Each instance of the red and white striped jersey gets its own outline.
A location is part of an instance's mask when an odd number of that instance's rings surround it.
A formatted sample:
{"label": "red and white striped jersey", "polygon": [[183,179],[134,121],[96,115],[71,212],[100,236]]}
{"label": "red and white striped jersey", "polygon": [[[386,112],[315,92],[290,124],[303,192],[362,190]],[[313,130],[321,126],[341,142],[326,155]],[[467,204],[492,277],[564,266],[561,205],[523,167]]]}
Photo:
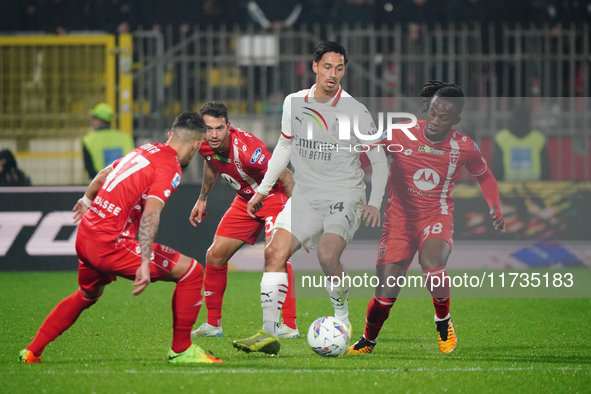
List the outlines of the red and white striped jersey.
{"label": "red and white striped jersey", "polygon": [[453,215],[454,202],[451,194],[454,187],[454,181],[461,167],[465,166],[471,174],[478,176],[483,174],[487,168],[487,164],[475,142],[468,136],[452,128],[446,139],[437,143],[430,142],[424,135],[425,120],[418,120],[417,125],[409,130],[418,140],[413,141],[400,130],[393,130],[391,140],[383,139],[381,143],[389,160],[388,201],[386,208],[386,220],[391,220],[395,222],[397,216],[405,216],[422,217],[438,214]]}
{"label": "red and white striped jersey", "polygon": [[[198,151],[212,167],[236,192],[238,196],[248,202],[254,194],[256,189],[262,180],[267,170],[268,161],[270,160],[271,155],[262,141],[247,131],[238,128],[230,127],[229,132],[230,143],[226,151],[222,153],[216,153],[204,139]],[[269,194],[280,192],[284,192],[283,185],[278,181],[273,187]]]}

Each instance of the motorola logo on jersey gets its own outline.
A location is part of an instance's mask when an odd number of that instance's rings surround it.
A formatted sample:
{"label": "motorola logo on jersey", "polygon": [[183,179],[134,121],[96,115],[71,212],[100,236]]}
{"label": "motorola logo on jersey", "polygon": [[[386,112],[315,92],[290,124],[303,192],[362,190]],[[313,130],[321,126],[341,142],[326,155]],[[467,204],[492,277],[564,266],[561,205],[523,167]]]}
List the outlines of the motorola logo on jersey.
{"label": "motorola logo on jersey", "polygon": [[420,169],[416,171],[413,177],[414,184],[421,190],[426,191],[432,190],[434,188],[439,184],[440,178],[438,173],[431,169]]}
{"label": "motorola logo on jersey", "polygon": [[241,186],[239,182],[229,175],[225,173],[222,173],[221,175],[228,183],[232,188],[236,190],[240,190],[241,188]]}

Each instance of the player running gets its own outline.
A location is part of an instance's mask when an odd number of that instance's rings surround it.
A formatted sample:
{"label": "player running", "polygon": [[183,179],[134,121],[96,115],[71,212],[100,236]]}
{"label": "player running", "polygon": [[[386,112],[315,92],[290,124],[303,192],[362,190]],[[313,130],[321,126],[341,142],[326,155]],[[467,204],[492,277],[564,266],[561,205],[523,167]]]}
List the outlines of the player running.
{"label": "player running", "polygon": [[[290,256],[303,245],[307,249],[318,244],[317,260],[328,278],[342,278],[348,274],[339,259],[363,220],[368,225],[380,225],[380,208],[387,177],[386,159],[383,151],[372,149],[367,152],[372,168],[372,183],[370,201],[366,203],[365,186],[357,148],[368,145],[378,140],[377,130],[371,116],[365,107],[342,89],[340,82],[345,72],[348,59],[344,48],[336,42],[324,42],[315,49],[312,67],[316,75],[316,84],[310,88],[288,95],[283,103],[282,131],[267,172],[255,195],[248,203],[249,212],[253,213],[265,206],[260,204],[291,159],[294,170],[295,185],[292,196],[277,219],[271,241],[265,249],[265,270],[261,283],[261,305],[263,309],[263,329],[250,338],[234,341],[234,346],[242,351],[275,354],[279,351],[278,330],[279,315],[286,296],[288,282],[286,263]],[[351,330],[348,314],[348,285],[327,281],[327,290],[337,317]]]}
{"label": "player running", "polygon": [[[253,135],[241,129],[229,126],[227,107],[221,103],[207,103],[199,110],[206,124],[206,134],[198,152],[205,158],[203,181],[200,195],[190,215],[189,220],[193,226],[202,221],[206,214],[207,199],[219,174],[236,192],[236,196],[230,207],[220,221],[212,244],[207,251],[204,286],[205,301],[208,312],[207,321],[192,333],[192,337],[220,337],[224,335],[221,324],[223,298],[227,283],[228,261],[244,243],[254,244],[263,228],[265,229],[265,242],[269,241],[275,219],[284,206],[291,193],[292,185],[291,171],[285,169],[271,189],[264,207],[253,218],[246,211],[247,203],[263,178],[271,155],[263,142]],[[284,338],[299,338],[299,332],[296,325],[295,300],[291,294],[290,285],[283,309],[283,322],[279,328],[278,335]],[[292,275],[291,264],[287,263],[287,270],[290,284]]]}
{"label": "player running", "polygon": [[378,335],[400,291],[400,287],[388,287],[386,278],[394,279],[405,275],[414,256],[418,250],[420,264],[433,299],[439,347],[442,354],[454,351],[457,341],[450,315],[450,289],[447,280],[445,286],[435,287],[430,285],[444,283],[446,264],[453,246],[453,216],[454,202],[451,194],[458,171],[463,165],[476,177],[489,207],[495,230],[506,231],[506,226],[500,210],[498,185],[478,147],[471,138],[451,128],[459,123],[464,101],[462,90],[456,85],[430,80],[418,95],[426,98],[427,120],[419,120],[415,127],[409,129],[417,140],[411,140],[402,133],[392,133],[392,140],[384,139],[381,143],[390,159],[390,176],[388,182],[388,203],[386,207],[383,231],[378,250],[376,273],[381,285],[376,286],[374,298],[369,301],[364,335],[349,348],[349,353],[370,353],[375,346]]}
{"label": "player running", "polygon": [[40,357],[46,346],[73,325],[82,312],[98,301],[105,287],[119,276],[133,280],[133,295],[140,295],[151,282],[160,280],[177,282],[172,299],[173,325],[173,336],[172,347],[168,354],[168,362],[175,364],[218,363],[223,361],[204,353],[201,348],[191,342],[191,330],[196,320],[202,302],[203,268],[197,261],[166,246],[154,243],[160,220],[160,213],[171,194],[175,191],[181,180],[181,166],[187,165],[198,150],[203,138],[205,127],[202,117],[195,113],[187,112],[179,115],[174,122],[166,143],[150,143],[140,146],[99,172],[88,187],[84,196],[74,206],[74,223],[80,221],[76,241],[76,250],[79,260],[78,277],[79,289],[59,303],[47,317],[32,342],[20,352],[19,361],[27,363],[41,362]]}

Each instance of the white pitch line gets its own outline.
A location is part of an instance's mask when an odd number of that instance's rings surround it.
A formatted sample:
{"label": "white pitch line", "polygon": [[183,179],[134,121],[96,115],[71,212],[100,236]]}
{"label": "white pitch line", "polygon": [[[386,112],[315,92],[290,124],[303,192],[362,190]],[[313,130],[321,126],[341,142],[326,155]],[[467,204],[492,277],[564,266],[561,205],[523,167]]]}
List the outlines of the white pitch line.
{"label": "white pitch line", "polygon": [[[466,368],[403,368],[381,369],[361,369],[353,371],[349,369],[291,369],[287,368],[277,369],[256,369],[248,368],[228,369],[224,368],[212,369],[181,370],[177,369],[157,370],[106,370],[98,371],[94,370],[76,371],[66,371],[44,370],[34,371],[43,374],[120,374],[185,374],[189,375],[194,374],[232,374],[287,373],[306,374],[323,373],[338,374],[356,372],[364,373],[369,372],[375,373],[418,372],[492,372],[515,371],[591,371],[591,366],[575,366],[555,367],[504,367],[484,368],[480,367]],[[196,368],[201,368],[201,366],[196,366]],[[13,373],[16,371],[11,371],[8,373]],[[34,372],[30,370],[27,372]]]}

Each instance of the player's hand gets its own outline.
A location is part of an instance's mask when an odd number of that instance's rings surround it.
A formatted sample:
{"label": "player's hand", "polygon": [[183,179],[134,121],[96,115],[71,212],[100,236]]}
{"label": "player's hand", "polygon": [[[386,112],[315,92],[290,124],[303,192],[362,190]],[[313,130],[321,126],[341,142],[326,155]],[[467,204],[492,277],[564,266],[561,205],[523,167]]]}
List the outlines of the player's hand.
{"label": "player's hand", "polygon": [[146,288],[150,283],[150,269],[149,264],[141,264],[136,272],[136,276],[132,286],[136,287],[132,292],[134,296],[140,295]]}
{"label": "player's hand", "polygon": [[373,227],[380,226],[381,224],[381,216],[379,211],[376,207],[369,205],[365,205],[360,208],[360,212],[362,213],[361,221],[365,221],[365,225]]}
{"label": "player's hand", "polygon": [[262,202],[266,196],[258,192],[256,192],[254,196],[250,199],[247,205],[247,212],[252,218],[256,218],[255,213],[259,211],[263,206],[263,202]]}
{"label": "player's hand", "polygon": [[74,211],[74,217],[73,215],[74,224],[78,223],[89,208],[83,201],[82,197],[81,199],[79,199],[75,205],[72,210]]}
{"label": "player's hand", "polygon": [[195,227],[196,227],[197,223],[201,223],[203,219],[206,215],[206,204],[207,204],[206,200],[204,200],[200,198],[199,197],[196,203],[191,212],[189,220],[191,224]]}
{"label": "player's hand", "polygon": [[489,213],[493,221],[493,225],[496,231],[500,230],[501,234],[506,232],[506,224],[503,217],[500,213],[497,216],[497,206],[493,205],[490,212]]}

